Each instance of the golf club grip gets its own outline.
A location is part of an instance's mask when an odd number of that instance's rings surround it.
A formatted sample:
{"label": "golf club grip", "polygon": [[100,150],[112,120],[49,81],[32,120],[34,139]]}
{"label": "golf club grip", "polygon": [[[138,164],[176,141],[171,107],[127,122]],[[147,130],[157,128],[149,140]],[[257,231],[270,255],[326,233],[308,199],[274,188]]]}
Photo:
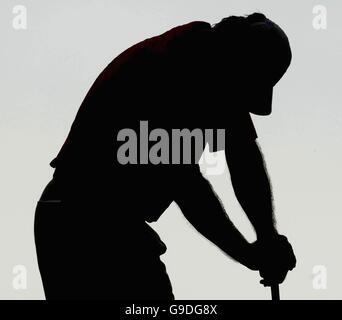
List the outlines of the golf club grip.
{"label": "golf club grip", "polygon": [[279,286],[277,283],[276,285],[272,285],[271,288],[272,301],[279,301],[280,299]]}

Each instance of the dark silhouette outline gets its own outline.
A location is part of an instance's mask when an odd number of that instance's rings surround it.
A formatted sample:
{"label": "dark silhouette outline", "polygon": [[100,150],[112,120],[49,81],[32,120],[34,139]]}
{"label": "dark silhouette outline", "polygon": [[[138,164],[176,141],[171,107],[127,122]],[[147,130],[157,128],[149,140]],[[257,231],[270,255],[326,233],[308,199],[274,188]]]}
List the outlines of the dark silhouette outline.
{"label": "dark silhouette outline", "polygon": [[[177,27],[158,36],[144,40],[128,49],[113,60],[98,77],[86,96],[78,112],[67,139],[58,155],[50,164],[56,169],[52,180],[46,187],[37,206],[35,220],[35,237],[39,267],[47,299],[173,299],[172,287],[160,257],[166,250],[166,246],[146,222],[156,221],[171,202],[175,201],[191,224],[204,236],[234,259],[252,270],[259,270],[265,286],[281,283],[296,262],[291,246],[285,237],[277,233],[273,213],[271,188],[262,155],[256,141],[257,136],[249,112],[264,115],[271,114],[272,88],[285,72],[291,61],[291,50],[286,36],[279,27],[259,12],[245,17],[230,16],[212,27],[209,23],[198,21]],[[235,194],[256,232],[257,242],[249,244],[231,222],[207,180],[202,176],[196,163],[189,165],[119,165],[114,153],[119,145],[114,136],[122,128],[138,129],[140,120],[148,120],[151,127],[169,130],[173,128],[227,128],[225,152]],[[216,152],[217,146],[210,144],[210,150]]]}

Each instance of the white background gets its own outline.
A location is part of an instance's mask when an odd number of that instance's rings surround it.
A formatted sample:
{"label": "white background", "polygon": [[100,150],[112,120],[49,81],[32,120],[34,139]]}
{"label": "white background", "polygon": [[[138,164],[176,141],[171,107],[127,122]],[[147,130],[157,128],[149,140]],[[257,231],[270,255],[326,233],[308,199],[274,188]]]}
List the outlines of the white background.
{"label": "white background", "polygon": [[[274,90],[274,113],[269,117],[253,117],[272,181],[279,230],[288,236],[294,247],[298,258],[298,265],[280,288],[283,299],[342,299],[342,289],[340,245],[342,238],[340,231],[342,223],[340,198],[342,171],[340,165],[342,158],[341,62],[342,44],[341,5],[339,1],[296,1],[160,0],[104,0],[16,1],[2,0],[0,4],[0,89],[0,299],[44,299],[35,253],[33,231],[33,221],[36,202],[53,172],[48,164],[62,145],[82,99],[101,70],[119,53],[136,42],[161,33],[174,26],[196,20],[202,20],[212,23],[232,14],[241,15],[260,10],[282,27],[288,35],[293,50],[293,60],[290,69]],[[178,299],[270,299],[270,292],[259,284],[259,275],[234,262],[203,238],[186,222],[174,203],[154,226],[168,246],[164,259]],[[255,235],[234,198],[227,169],[224,175],[211,176],[210,180],[221,197],[229,214],[250,241]],[[314,18],[313,7],[320,4],[326,6],[328,22],[327,30],[314,30],[312,23]],[[27,9],[27,30],[15,30],[12,25],[14,5],[25,5]],[[27,269],[27,290],[15,290],[12,285],[14,276],[12,272],[15,265],[24,265]],[[314,265],[324,265],[327,269],[327,289],[318,291],[313,288]],[[110,270],[104,270],[103,281],[110,276]],[[213,112],[213,106],[208,106],[208,113]]]}

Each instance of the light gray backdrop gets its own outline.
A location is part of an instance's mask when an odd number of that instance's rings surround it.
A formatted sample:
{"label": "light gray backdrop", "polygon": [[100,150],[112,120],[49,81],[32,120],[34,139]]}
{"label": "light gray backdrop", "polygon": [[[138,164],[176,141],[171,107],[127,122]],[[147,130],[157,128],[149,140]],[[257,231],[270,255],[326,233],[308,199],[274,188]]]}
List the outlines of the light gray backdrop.
{"label": "light gray backdrop", "polygon": [[[253,117],[272,180],[279,231],[287,235],[292,242],[298,258],[298,265],[281,287],[283,299],[342,299],[342,259],[340,255],[342,217],[341,212],[341,134],[342,130],[341,85],[342,24],[340,15],[342,7],[340,1],[308,0],[303,1],[187,0],[102,0],[18,1],[2,0],[0,4],[0,112],[0,299],[40,299],[44,298],[36,257],[33,234],[34,209],[43,187],[49,180],[53,172],[48,163],[56,154],[64,141],[79,105],[98,74],[116,55],[134,43],[167,30],[174,26],[196,20],[203,20],[214,23],[231,14],[240,15],[260,11],[279,24],[288,34],[293,49],[293,62],[288,72],[274,90],[274,113],[269,117]],[[159,221],[153,225],[168,246],[168,252],[163,257],[173,283],[176,298],[183,299],[270,299],[269,290],[258,284],[259,276],[234,262],[200,236],[184,219],[176,205],[172,204]],[[208,177],[222,199],[227,211],[249,240],[255,239],[252,230],[234,197],[227,169],[224,174]],[[324,5],[327,11],[327,29],[316,30],[312,22],[317,14],[312,11],[316,5]],[[27,28],[16,30],[12,23],[17,13],[12,10],[17,5],[24,5],[27,11]],[[27,271],[27,286],[16,287],[16,265],[23,265]],[[103,282],[111,275],[111,270],[103,270]],[[212,112],[212,106],[208,106],[208,113]],[[327,276],[324,284],[324,269]]]}

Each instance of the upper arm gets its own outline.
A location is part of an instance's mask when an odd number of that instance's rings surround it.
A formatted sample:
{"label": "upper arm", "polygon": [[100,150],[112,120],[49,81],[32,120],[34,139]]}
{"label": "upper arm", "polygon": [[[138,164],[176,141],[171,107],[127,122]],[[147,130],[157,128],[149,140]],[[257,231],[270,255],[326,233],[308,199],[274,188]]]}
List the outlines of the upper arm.
{"label": "upper arm", "polygon": [[[225,143],[223,144],[226,149],[229,144],[235,144],[235,145],[239,143],[244,144],[253,144],[258,137],[256,130],[250,115],[248,112],[232,112],[228,113],[227,117],[223,119],[217,127],[225,129]],[[222,144],[212,143],[209,147],[211,152],[215,152],[223,150],[221,146]],[[213,137],[217,139],[219,137]]]}
{"label": "upper arm", "polygon": [[266,172],[265,165],[262,153],[256,140],[247,139],[240,141],[235,140],[227,141],[225,152],[227,164],[229,169],[232,180],[237,180],[233,178],[237,175],[237,179],[242,179],[244,176],[250,179],[258,174]]}

